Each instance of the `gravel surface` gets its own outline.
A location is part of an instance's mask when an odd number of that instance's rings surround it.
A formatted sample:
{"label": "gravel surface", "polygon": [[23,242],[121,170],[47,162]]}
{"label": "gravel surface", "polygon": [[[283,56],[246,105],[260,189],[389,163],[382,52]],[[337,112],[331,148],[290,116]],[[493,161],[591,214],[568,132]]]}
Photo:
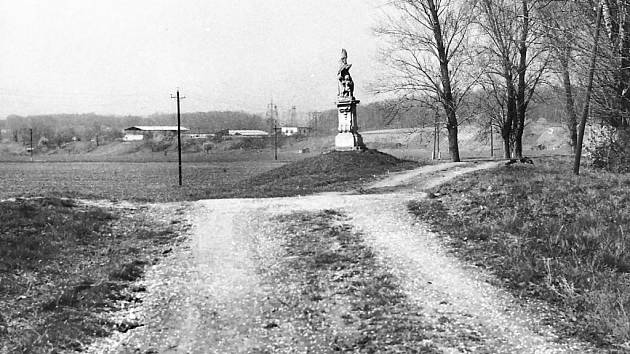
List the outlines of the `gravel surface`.
{"label": "gravel surface", "polygon": [[421,191],[461,174],[481,168],[492,168],[497,162],[479,164],[450,164],[427,166],[409,172],[396,174],[371,186],[376,189],[398,187],[395,193],[354,195],[332,193],[303,197],[256,199],[231,199],[207,200],[190,203],[189,213],[184,217],[192,226],[189,245],[174,251],[167,259],[151,269],[144,281],[147,291],[142,307],[130,311],[128,315],[138,317],[144,326],[109,339],[106,345],[93,346],[92,352],[125,353],[321,353],[333,351],[327,342],[307,347],[297,345],[300,331],[289,324],[271,332],[278,324],[270,324],[268,315],[275,305],[268,297],[274,292],[273,283],[261,279],[262,270],[274,267],[282,248],[278,234],[277,216],[303,211],[339,210],[346,215],[353,230],[363,235],[364,241],[372,250],[380,265],[396,276],[401,292],[406,295],[406,301],[421,309],[429,336],[428,344],[446,353],[472,352],[489,353],[536,353],[585,352],[592,351],[586,344],[559,340],[551,327],[545,325],[545,308],[543,304],[518,302],[510,294],[491,285],[482,271],[462,263],[447,253],[433,233],[406,212],[406,202],[427,196]]}

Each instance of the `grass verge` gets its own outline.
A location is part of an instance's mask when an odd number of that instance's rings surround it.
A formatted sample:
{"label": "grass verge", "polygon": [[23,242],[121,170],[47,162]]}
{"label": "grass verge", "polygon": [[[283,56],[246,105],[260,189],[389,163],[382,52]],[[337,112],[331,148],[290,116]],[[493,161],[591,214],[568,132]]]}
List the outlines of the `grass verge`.
{"label": "grass verge", "polygon": [[80,351],[96,337],[106,336],[114,330],[125,331],[141,324],[135,323],[113,323],[100,314],[139,300],[133,294],[143,289],[130,287],[132,282],[143,275],[145,265],[156,262],[163,250],[174,242],[173,226],[144,218],[138,210],[119,210],[79,205],[71,199],[41,198],[0,202],[0,352],[13,353],[43,353],[63,351]]}
{"label": "grass verge", "polygon": [[267,328],[270,332],[269,337],[274,338],[272,331],[296,331],[292,343],[277,342],[271,345],[275,352],[290,350],[302,352],[381,352],[428,353],[439,352],[428,340],[425,331],[426,327],[419,309],[409,303],[399,287],[397,278],[378,263],[372,251],[363,241],[361,235],[352,232],[351,226],[344,224],[345,217],[333,209],[320,212],[291,214],[277,218],[282,240],[282,246],[278,264],[261,269],[263,282],[267,284],[271,292],[264,313]]}
{"label": "grass verge", "polygon": [[432,192],[440,198],[409,203],[409,211],[444,233],[455,252],[476,265],[488,268],[504,281],[504,285],[518,296],[538,298],[547,301],[560,311],[554,321],[563,333],[586,339],[602,347],[614,347],[627,350],[630,339],[630,259],[630,241],[627,234],[630,229],[630,176],[588,171],[584,171],[580,177],[572,176],[570,165],[561,159],[538,160],[535,167],[519,165],[502,167],[495,170],[477,172],[465,175],[436,188]]}

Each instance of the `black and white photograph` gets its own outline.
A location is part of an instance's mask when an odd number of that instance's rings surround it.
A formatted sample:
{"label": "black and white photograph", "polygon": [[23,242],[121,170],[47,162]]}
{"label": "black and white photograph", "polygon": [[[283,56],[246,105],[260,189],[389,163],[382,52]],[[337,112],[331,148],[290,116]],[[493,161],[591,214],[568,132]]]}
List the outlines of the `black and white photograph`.
{"label": "black and white photograph", "polygon": [[132,0],[0,0],[0,354],[167,354],[488,353],[630,353],[630,0]]}

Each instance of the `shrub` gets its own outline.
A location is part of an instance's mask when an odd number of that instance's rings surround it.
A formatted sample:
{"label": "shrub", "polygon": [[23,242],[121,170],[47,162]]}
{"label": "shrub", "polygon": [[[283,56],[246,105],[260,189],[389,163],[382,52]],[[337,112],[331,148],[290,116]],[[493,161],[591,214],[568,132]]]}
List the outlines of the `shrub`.
{"label": "shrub", "polygon": [[241,149],[248,150],[259,149],[263,149],[267,147],[267,140],[263,138],[251,138],[239,138],[235,143],[231,145],[230,149]]}
{"label": "shrub", "polygon": [[617,129],[607,126],[602,127],[593,128],[585,146],[586,155],[590,157],[592,162],[593,167],[604,169],[611,172],[620,173],[626,173],[630,172],[630,129]]}
{"label": "shrub", "polygon": [[163,151],[167,149],[171,146],[171,142],[167,140],[149,140],[149,144],[151,147],[151,151],[154,152],[159,152]]}

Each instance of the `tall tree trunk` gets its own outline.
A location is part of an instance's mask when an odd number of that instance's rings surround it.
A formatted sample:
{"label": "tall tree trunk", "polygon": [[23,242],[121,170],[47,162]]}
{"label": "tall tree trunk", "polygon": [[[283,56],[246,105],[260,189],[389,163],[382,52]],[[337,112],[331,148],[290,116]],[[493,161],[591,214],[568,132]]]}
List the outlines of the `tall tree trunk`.
{"label": "tall tree trunk", "polygon": [[449,147],[450,158],[454,162],[460,162],[458,143],[458,126],[449,124],[447,126],[448,133]]}
{"label": "tall tree trunk", "polygon": [[630,82],[630,74],[629,70],[630,66],[630,61],[628,58],[629,53],[623,51],[620,53],[621,59],[620,67],[617,80],[616,91],[617,101],[615,105],[616,110],[611,117],[611,125],[616,128],[621,129],[627,128],[629,124],[627,115],[630,110],[630,99],[629,101],[630,88],[627,83]]}
{"label": "tall tree trunk", "polygon": [[453,162],[459,162],[460,160],[458,145],[458,125],[456,112],[455,101],[452,92],[450,75],[448,66],[449,62],[444,43],[438,11],[433,0],[427,0],[431,16],[433,33],[434,35],[438,57],[440,64],[440,76],[442,87],[442,101],[447,117],[447,125],[449,144],[449,154]]}
{"label": "tall tree trunk", "polygon": [[525,101],[526,78],[527,64],[527,41],[529,26],[529,12],[527,0],[522,0],[521,3],[522,8],[523,24],[522,30],[519,42],[519,54],[518,77],[518,84],[516,100],[517,100],[517,116],[514,133],[514,153],[516,158],[521,159],[523,155],[522,139],[527,105]]}
{"label": "tall tree trunk", "polygon": [[630,103],[628,99],[630,88],[628,84],[630,81],[630,38],[628,38],[628,32],[630,29],[630,21],[628,21],[628,7],[626,1],[620,1],[618,4],[619,7],[617,11],[619,12],[618,19],[618,55],[620,59],[619,79],[617,85],[617,94],[619,102],[617,108],[619,113],[615,114],[616,120],[616,127],[622,129],[627,128],[629,124],[627,115],[630,110]]}
{"label": "tall tree trunk", "polygon": [[559,60],[561,65],[565,100],[565,110],[570,137],[570,146],[575,154],[577,143],[577,114],[575,110],[575,105],[572,90],[572,86],[570,76],[569,63],[571,51],[570,46],[567,44],[561,55]]}
{"label": "tall tree trunk", "polygon": [[502,127],[501,132],[504,144],[504,158],[508,159],[512,157],[513,139],[514,125],[517,118],[516,91],[514,87],[513,79],[511,69],[511,65],[507,62],[509,64],[504,64],[504,77],[506,84],[506,102],[507,110],[505,120]]}
{"label": "tall tree trunk", "polygon": [[602,9],[604,0],[600,0],[597,11],[597,15],[595,27],[594,40],[589,68],[587,89],[585,99],[577,140],[573,170],[574,175],[579,175],[583,139],[586,122],[588,116],[591,93],[592,93],[593,81],[594,74],[597,55],[597,51],[599,36],[602,14]]}
{"label": "tall tree trunk", "polygon": [[501,75],[505,82],[506,86],[506,111],[505,118],[501,127],[501,136],[503,140],[503,146],[504,158],[508,159],[511,158],[513,135],[513,126],[516,119],[516,93],[514,87],[511,54],[509,48],[509,41],[504,40],[504,34],[502,30],[503,27],[498,23],[500,17],[494,11],[493,0],[481,0],[482,10],[486,16],[486,20],[489,25],[489,34],[496,42],[501,61],[502,71]]}

